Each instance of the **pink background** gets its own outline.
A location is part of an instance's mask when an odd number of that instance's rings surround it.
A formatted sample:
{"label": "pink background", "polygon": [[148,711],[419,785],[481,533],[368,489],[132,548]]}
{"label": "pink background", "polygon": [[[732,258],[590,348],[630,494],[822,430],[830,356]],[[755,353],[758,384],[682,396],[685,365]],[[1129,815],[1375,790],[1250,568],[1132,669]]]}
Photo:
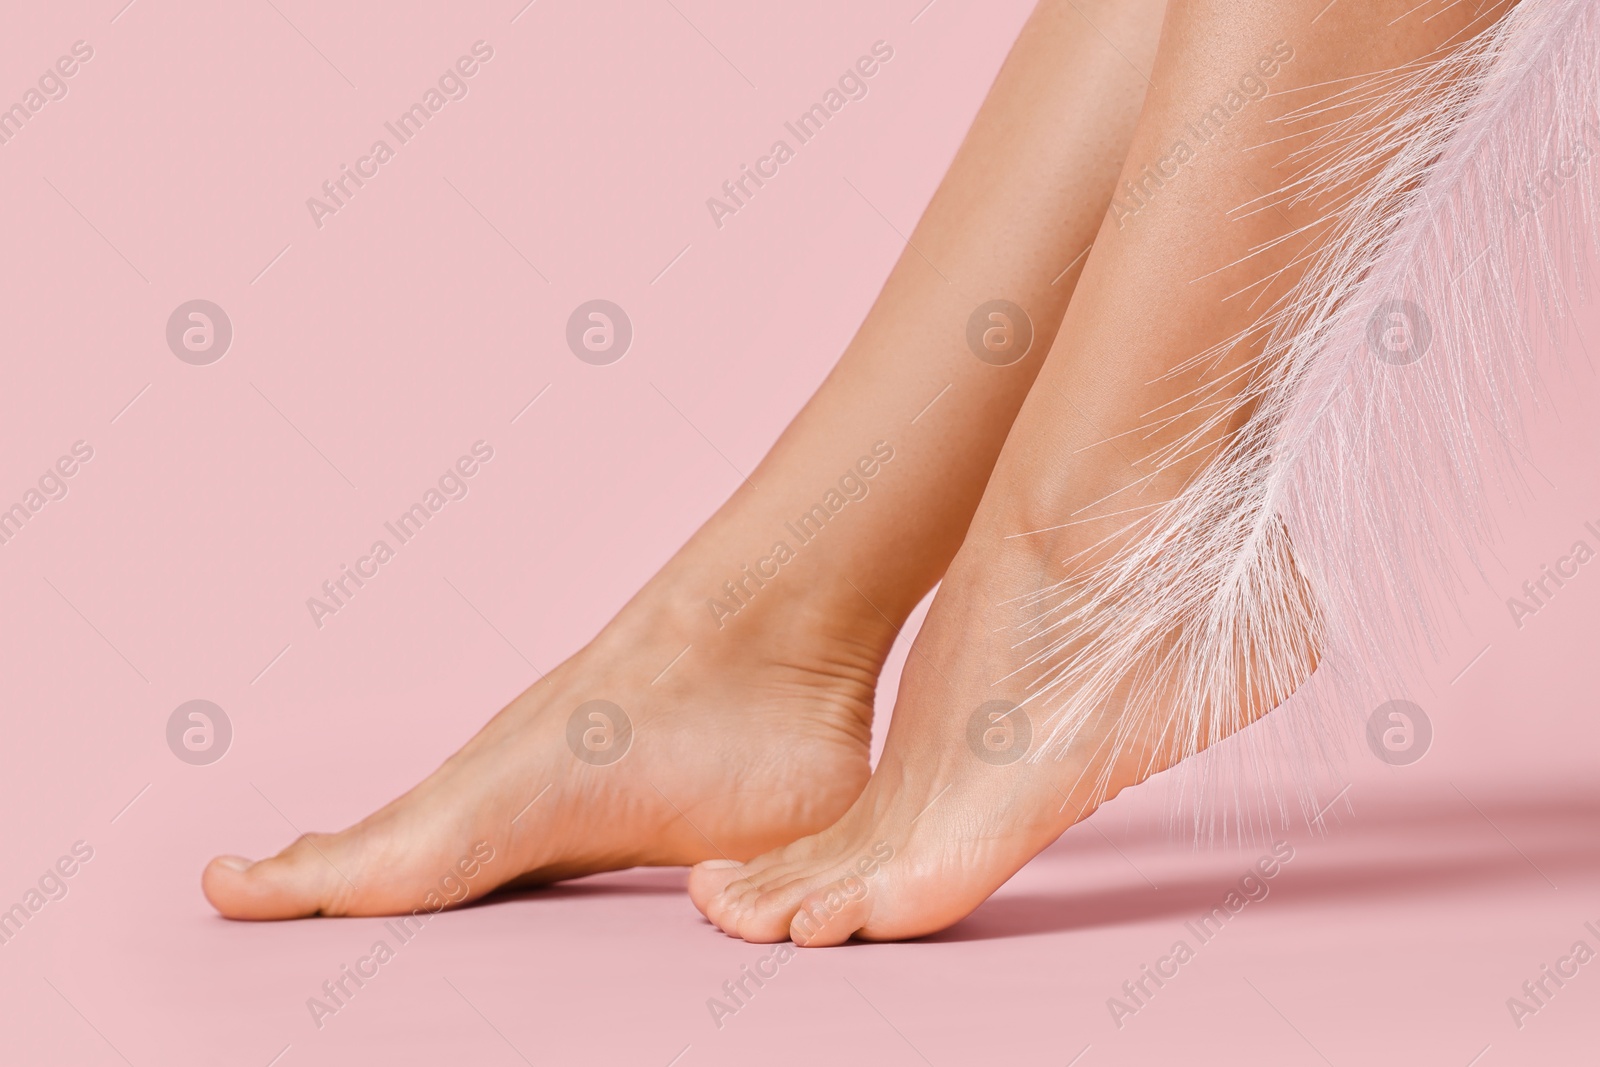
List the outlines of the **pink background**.
{"label": "pink background", "polygon": [[[690,907],[679,870],[622,872],[437,919],[319,1032],[304,1001],[383,933],[377,919],[241,925],[216,918],[198,891],[200,866],[217,851],[269,854],[300,830],[343,827],[423,776],[534,676],[578,648],[726,496],[823,376],[869,306],[1027,12],[1027,3],[821,2],[779,9],[721,2],[495,2],[399,13],[394,5],[147,0],[22,6],[0,36],[0,99],[13,101],[79,39],[95,54],[0,152],[6,388],[0,392],[0,503],[11,505],[80,438],[95,455],[0,554],[2,908],[81,839],[95,856],[0,954],[0,1063],[65,1064],[605,1063],[1147,1064],[1572,1063],[1594,1057],[1600,961],[1591,963],[1519,1031],[1504,1002],[1600,921],[1594,648],[1600,561],[1518,630],[1503,599],[1600,520],[1595,378],[1581,356],[1534,427],[1529,495],[1505,506],[1489,583],[1468,583],[1463,614],[1409,694],[1433,718],[1434,748],[1413,767],[1384,766],[1355,737],[1342,796],[1319,827],[1288,826],[1296,857],[1245,912],[1119,1031],[1105,1003],[1227,890],[1262,848],[1195,849],[1159,830],[1160,789],[1137,790],[1070,832],[966,922],[931,940],[802,953],[719,1030],[705,1000],[768,950],[721,937]],[[496,451],[471,486],[319,632],[303,603],[478,438]],[[705,200],[880,38],[895,58],[741,213],[714,228]],[[320,231],[304,204],[480,38],[495,58]],[[589,367],[564,347],[567,314],[597,296],[626,308],[636,337],[621,363]],[[165,347],[167,315],[194,297],[226,308],[236,336],[220,363],[191,367]],[[236,734],[220,763],[189,767],[166,748],[168,714],[196,697],[222,705]],[[905,648],[882,686],[880,738]]]}

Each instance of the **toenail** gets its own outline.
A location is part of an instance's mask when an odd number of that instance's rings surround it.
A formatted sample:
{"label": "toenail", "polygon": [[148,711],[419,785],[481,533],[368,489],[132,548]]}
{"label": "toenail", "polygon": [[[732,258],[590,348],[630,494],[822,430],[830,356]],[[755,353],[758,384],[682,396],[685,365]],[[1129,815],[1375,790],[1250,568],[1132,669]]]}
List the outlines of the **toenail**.
{"label": "toenail", "polygon": [[701,862],[697,866],[703,869],[712,870],[721,870],[741,866],[739,862],[726,859],[714,859]]}
{"label": "toenail", "polygon": [[218,858],[216,862],[220,865],[226,868],[238,872],[246,871],[252,864],[249,860],[241,857],[233,856],[224,856]]}

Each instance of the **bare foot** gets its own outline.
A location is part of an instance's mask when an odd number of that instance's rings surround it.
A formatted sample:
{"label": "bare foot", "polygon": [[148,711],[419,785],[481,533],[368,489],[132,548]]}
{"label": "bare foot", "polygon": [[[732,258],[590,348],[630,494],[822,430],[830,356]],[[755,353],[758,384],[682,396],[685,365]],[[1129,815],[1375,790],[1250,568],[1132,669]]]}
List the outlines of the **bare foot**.
{"label": "bare foot", "polygon": [[[1419,62],[1457,36],[1478,32],[1509,5],[1451,6],[1428,15],[1402,1],[1329,7],[1323,0],[1213,0],[1169,6],[1147,100],[1123,174],[1127,196],[1102,226],[1057,339],[1009,438],[966,540],[952,564],[907,666],[883,759],[867,788],[837,825],[743,865],[701,864],[690,876],[694,903],[724,931],[753,941],[833,946],[849,938],[896,939],[932,933],[960,920],[1094,805],[1254,720],[1284,699],[1316,668],[1320,622],[1282,531],[1272,529],[1272,581],[1246,593],[1263,609],[1261,627],[1232,629],[1227,618],[1196,634],[1140,599],[1084,598],[1062,626],[1073,643],[1162,619],[1147,652],[1160,661],[1205,637],[1207,652],[1197,686],[1178,688],[1173,671],[1104,658],[1110,685],[1071,692],[1095,710],[1059,760],[1008,759],[1030,720],[988,702],[1024,697],[1014,600],[1065,578],[1082,579],[1134,534],[1135,517],[1181,494],[1251,415],[1245,387],[1259,370],[1268,329],[1257,318],[1290,293],[1327,234],[1318,205],[1291,197],[1267,210],[1235,212],[1281,183],[1294,141],[1274,122],[1296,89],[1321,92],[1354,76]],[[1141,546],[1184,546],[1184,565],[1205,560],[1195,543],[1226,553],[1228,575],[1263,564],[1269,553],[1233,554],[1226,517],[1207,530],[1175,524]],[[1339,137],[1309,134],[1296,167],[1342,151]],[[1195,149],[1193,119],[1209,109],[1238,111]],[[1243,526],[1257,548],[1269,517],[1251,513]],[[1360,196],[1363,177],[1351,169],[1343,195]],[[1054,538],[1006,537],[1055,530]]]}
{"label": "bare foot", "polygon": [[[829,825],[844,813],[866,782],[870,712],[875,680],[896,628],[945,571],[966,530],[1006,435],[1075,285],[1077,265],[1105,211],[1146,88],[1141,69],[1155,46],[1165,0],[1081,0],[1040,4],[1008,58],[966,141],[878,300],[840,363],[738,493],[593,643],[507,707],[468,745],[414,790],[344,833],[312,836],[260,864],[220,857],[205,870],[203,889],[221,913],[243,919],[399,912],[477,897],[498,885],[535,883],[633,865],[741,860]],[[791,527],[809,520],[828,528],[732,619],[712,617],[705,606]],[[1026,310],[1035,330],[1028,351],[1003,365],[974,351],[966,335],[976,309],[1000,296]],[[620,731],[621,717],[590,701],[608,701],[624,710],[633,729]]]}
{"label": "bare foot", "polygon": [[[965,917],[1061,833],[1121,791],[1173,765],[1199,744],[1175,745],[1171,721],[1142,721],[1130,732],[1117,700],[1079,731],[1062,759],[1030,760],[1043,735],[1038,711],[1018,706],[1026,695],[1020,681],[1009,689],[994,684],[1021,668],[1025,654],[1017,645],[1017,595],[1039,588],[1039,576],[1059,567],[1059,555],[1025,539],[1008,541],[981,535],[968,541],[953,563],[908,661],[883,758],[866,789],[844,817],[828,829],[740,865],[714,861],[695,867],[688,886],[695,905],[723,931],[756,943],[791,939],[804,946],[833,946],[853,937],[870,940],[905,939],[939,931]],[[1256,719],[1289,695],[1285,692],[1243,694],[1244,720]]]}
{"label": "bare foot", "polygon": [[[206,897],[225,916],[243,919],[402,913],[460,903],[506,884],[529,885],[638,865],[686,865],[710,858],[743,859],[827,825],[842,814],[866,782],[874,681],[893,634],[886,621],[801,602],[806,576],[788,573],[719,631],[702,601],[721,581],[682,579],[668,569],[587,647],[513,701],[441,768],[406,794],[342,833],[305,835],[275,857],[255,863],[219,856],[204,871]],[[694,609],[661,609],[662,602],[695,604]],[[660,587],[676,584],[684,589],[676,599]]]}
{"label": "bare foot", "polygon": [[[1134,596],[1083,598],[1055,618],[1068,655],[1098,651],[1100,635],[1135,634],[1137,664],[1116,655],[1095,659],[1044,707],[1076,699],[1085,717],[1062,751],[1030,759],[1025,734],[1045,731],[1037,702],[1016,713],[1035,679],[1017,602],[1063,581],[1089,581],[1120,546],[1185,546],[1176,559],[1194,560],[1205,545],[1227,553],[1227,521],[1200,531],[1170,525],[1148,540],[1140,519],[1184,492],[1252,414],[1243,397],[1263,354],[1258,316],[1296,282],[1298,265],[1317,250],[1314,208],[1303,205],[1236,218],[1230,211],[1278,182],[1271,153],[1248,151],[1279,136],[1268,119],[1281,104],[1263,100],[1255,111],[1243,111],[1172,180],[1177,187],[1139,197],[1136,218],[1119,202],[1100,229],[1057,339],[1012,430],[963,545],[952,563],[907,665],[883,757],[867,788],[837,825],[744,864],[702,863],[688,884],[696,906],[725,932],[754,941],[833,946],[849,938],[900,939],[933,933],[963,918],[1063,831],[1104,801],[1258,718],[1291,694],[1316,667],[1319,623],[1284,536],[1272,541],[1272,589],[1255,589],[1273,631],[1188,628],[1160,611],[1166,591],[1123,580]],[[1124,171],[1125,189],[1134,189],[1214,98],[1226,97],[1242,69],[1278,79],[1273,88],[1331,83],[1345,64],[1370,60],[1347,45],[1373,29],[1373,9],[1319,15],[1299,0],[1278,7],[1225,0],[1215,4],[1170,5],[1148,99]],[[1192,662],[1203,683],[1226,677],[1226,685],[1178,687],[1172,667]],[[1291,51],[1278,36],[1290,15],[1304,29]],[[1180,658],[1204,637],[1203,663]]]}

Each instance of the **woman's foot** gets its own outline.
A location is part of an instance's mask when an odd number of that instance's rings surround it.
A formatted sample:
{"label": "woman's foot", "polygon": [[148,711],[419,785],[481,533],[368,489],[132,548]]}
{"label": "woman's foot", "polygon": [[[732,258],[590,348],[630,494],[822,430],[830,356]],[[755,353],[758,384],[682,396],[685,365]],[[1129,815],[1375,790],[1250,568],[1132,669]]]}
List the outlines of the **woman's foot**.
{"label": "woman's foot", "polygon": [[[692,901],[721,930],[750,941],[830,947],[851,938],[892,941],[934,933],[964,918],[1066,829],[1117,793],[1172,765],[1184,754],[1171,743],[1169,722],[1144,721],[1130,734],[1116,706],[1084,724],[1062,759],[1029,760],[1042,743],[1043,723],[1035,706],[1017,707],[1026,695],[1021,682],[994,684],[1019,670],[1027,653],[1017,648],[1017,596],[1040,588],[1040,574],[1059,569],[1059,556],[1021,539],[1000,542],[986,538],[968,542],[952,565],[908,661],[883,758],[865,790],[839,823],[740,866],[716,860],[696,867],[688,883]],[[1286,695],[1241,701],[1247,719],[1260,716]]]}
{"label": "woman's foot", "polygon": [[[967,537],[952,564],[909,659],[882,760],[867,788],[837,825],[742,865],[703,863],[688,884],[696,906],[724,931],[750,940],[833,946],[850,938],[901,939],[939,931],[967,915],[1060,833],[1104,801],[1267,713],[1316,667],[1318,621],[1280,530],[1270,529],[1275,592],[1271,648],[1258,647],[1247,630],[1229,648],[1214,630],[1170,620],[1171,588],[1139,588],[1158,567],[1116,569],[1119,584],[1078,596],[1122,547],[1162,545],[1198,562],[1247,556],[1226,543],[1227,531],[1266,528],[1240,511],[1209,528],[1141,527],[1224,451],[1251,412],[1236,402],[1254,377],[1265,333],[1254,322],[1293,286],[1303,257],[1315,253],[1315,206],[1293,205],[1236,219],[1230,212],[1280,181],[1273,168],[1289,150],[1249,151],[1282,139],[1269,120],[1285,106],[1265,93],[1329,81],[1350,52],[1320,23],[1291,47],[1277,37],[1285,18],[1244,0],[1169,7],[1148,99],[1122,177],[1139,210],[1119,200],[1103,223],[1054,346],[1013,428]],[[1174,166],[1160,164],[1190,132],[1192,118],[1232,93],[1240,112]],[[1050,611],[1057,658],[1033,663],[1028,611]],[[1051,727],[1040,708],[1059,710],[1066,699],[1078,700],[1072,730],[1041,754]],[[1075,672],[1052,678],[1060,688],[1014,712],[1044,674],[1067,659]],[[1201,685],[1175,684],[1191,665]],[[1236,72],[1249,72],[1247,101]]]}
{"label": "woman's foot", "polygon": [[[863,603],[859,612],[809,603],[800,595],[810,584],[804,574],[783,573],[719,630],[703,601],[721,581],[677,579],[670,567],[588,646],[513,701],[441,768],[406,794],[342,833],[306,835],[275,857],[251,864],[230,856],[214,859],[203,874],[203,891],[222,915],[243,919],[402,913],[460,903],[503,885],[530,885],[638,865],[686,865],[711,858],[740,860],[826,826],[844,812],[866,782],[875,679],[894,632]],[[657,593],[663,585],[677,585],[682,595]]]}
{"label": "woman's foot", "polygon": [[[1281,306],[1328,235],[1318,205],[1288,196],[1240,215],[1296,169],[1316,164],[1312,149],[1330,154],[1348,176],[1347,195],[1360,195],[1362,177],[1337,155],[1347,133],[1290,137],[1274,122],[1307,92],[1420,60],[1459,35],[1477,32],[1506,8],[1448,5],[1429,16],[1401,1],[1332,7],[1320,0],[1218,0],[1169,6],[1149,95],[1123,174],[1125,191],[1102,226],[1053,348],[1012,430],[966,540],[953,563],[909,659],[885,751],[867,789],[832,828],[741,865],[701,864],[688,885],[696,906],[724,931],[751,941],[833,946],[849,938],[900,939],[936,932],[963,918],[1064,830],[1108,798],[1253,721],[1290,695],[1317,666],[1320,623],[1284,531],[1247,507],[1250,478],[1215,480],[1239,491],[1216,521],[1140,530],[1139,519],[1185,492],[1208,463],[1231,448],[1252,409],[1240,401],[1263,368],[1264,316]],[[1059,758],[1022,758],[1045,724],[1013,708],[1043,672],[1030,659],[1018,599],[1106,574],[1099,566],[1137,538],[1145,566],[1184,553],[1178,584],[1220,559],[1222,580],[1266,579],[1240,596],[1259,610],[1243,630],[1225,607],[1193,627],[1171,618],[1169,589],[1142,587],[1138,565],[1115,569],[1117,581],[1050,617],[1076,672],[1054,678],[1095,685],[1052,694],[1051,707],[1072,696],[1090,706]],[[1125,632],[1141,642],[1120,647],[1095,642]],[[1061,597],[1019,602],[1061,609]]]}
{"label": "woman's foot", "polygon": [[[1154,50],[1165,0],[1051,0],[1031,16],[953,164],[878,299],[840,363],[739,492],[595,642],[507,707],[470,743],[420,786],[345,833],[308,838],[258,865],[218,858],[205,870],[204,890],[220,912],[242,918],[396,912],[479,895],[498,885],[540,882],[637,864],[687,864],[709,858],[742,859],[827,826],[846,810],[866,781],[870,710],[877,673],[897,628],[942,574],[959,545],[1008,431],[1066,307],[1080,263],[1108,202],[1146,86],[1140,69]],[[967,338],[975,315],[1000,297],[1032,318],[1032,343],[1016,353],[980,352]],[[627,755],[609,764],[583,744],[622,743],[597,699],[621,706],[634,726]],[[798,554],[794,560],[763,563],[779,539]],[[749,603],[730,611],[729,580],[745,588]]]}

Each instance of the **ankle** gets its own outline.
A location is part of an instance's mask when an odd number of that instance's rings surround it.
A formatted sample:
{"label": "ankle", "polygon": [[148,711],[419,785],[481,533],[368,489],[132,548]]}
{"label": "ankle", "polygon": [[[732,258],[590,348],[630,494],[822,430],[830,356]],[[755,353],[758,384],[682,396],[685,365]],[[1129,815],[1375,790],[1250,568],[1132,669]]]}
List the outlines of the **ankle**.
{"label": "ankle", "polygon": [[698,534],[626,605],[595,639],[595,644],[636,655],[641,648],[652,648],[666,662],[683,650],[692,648],[695,659],[731,668],[759,660],[776,661],[813,673],[836,673],[875,679],[904,619],[888,619],[820,559],[790,559],[778,565],[770,551],[758,553],[711,547]]}

